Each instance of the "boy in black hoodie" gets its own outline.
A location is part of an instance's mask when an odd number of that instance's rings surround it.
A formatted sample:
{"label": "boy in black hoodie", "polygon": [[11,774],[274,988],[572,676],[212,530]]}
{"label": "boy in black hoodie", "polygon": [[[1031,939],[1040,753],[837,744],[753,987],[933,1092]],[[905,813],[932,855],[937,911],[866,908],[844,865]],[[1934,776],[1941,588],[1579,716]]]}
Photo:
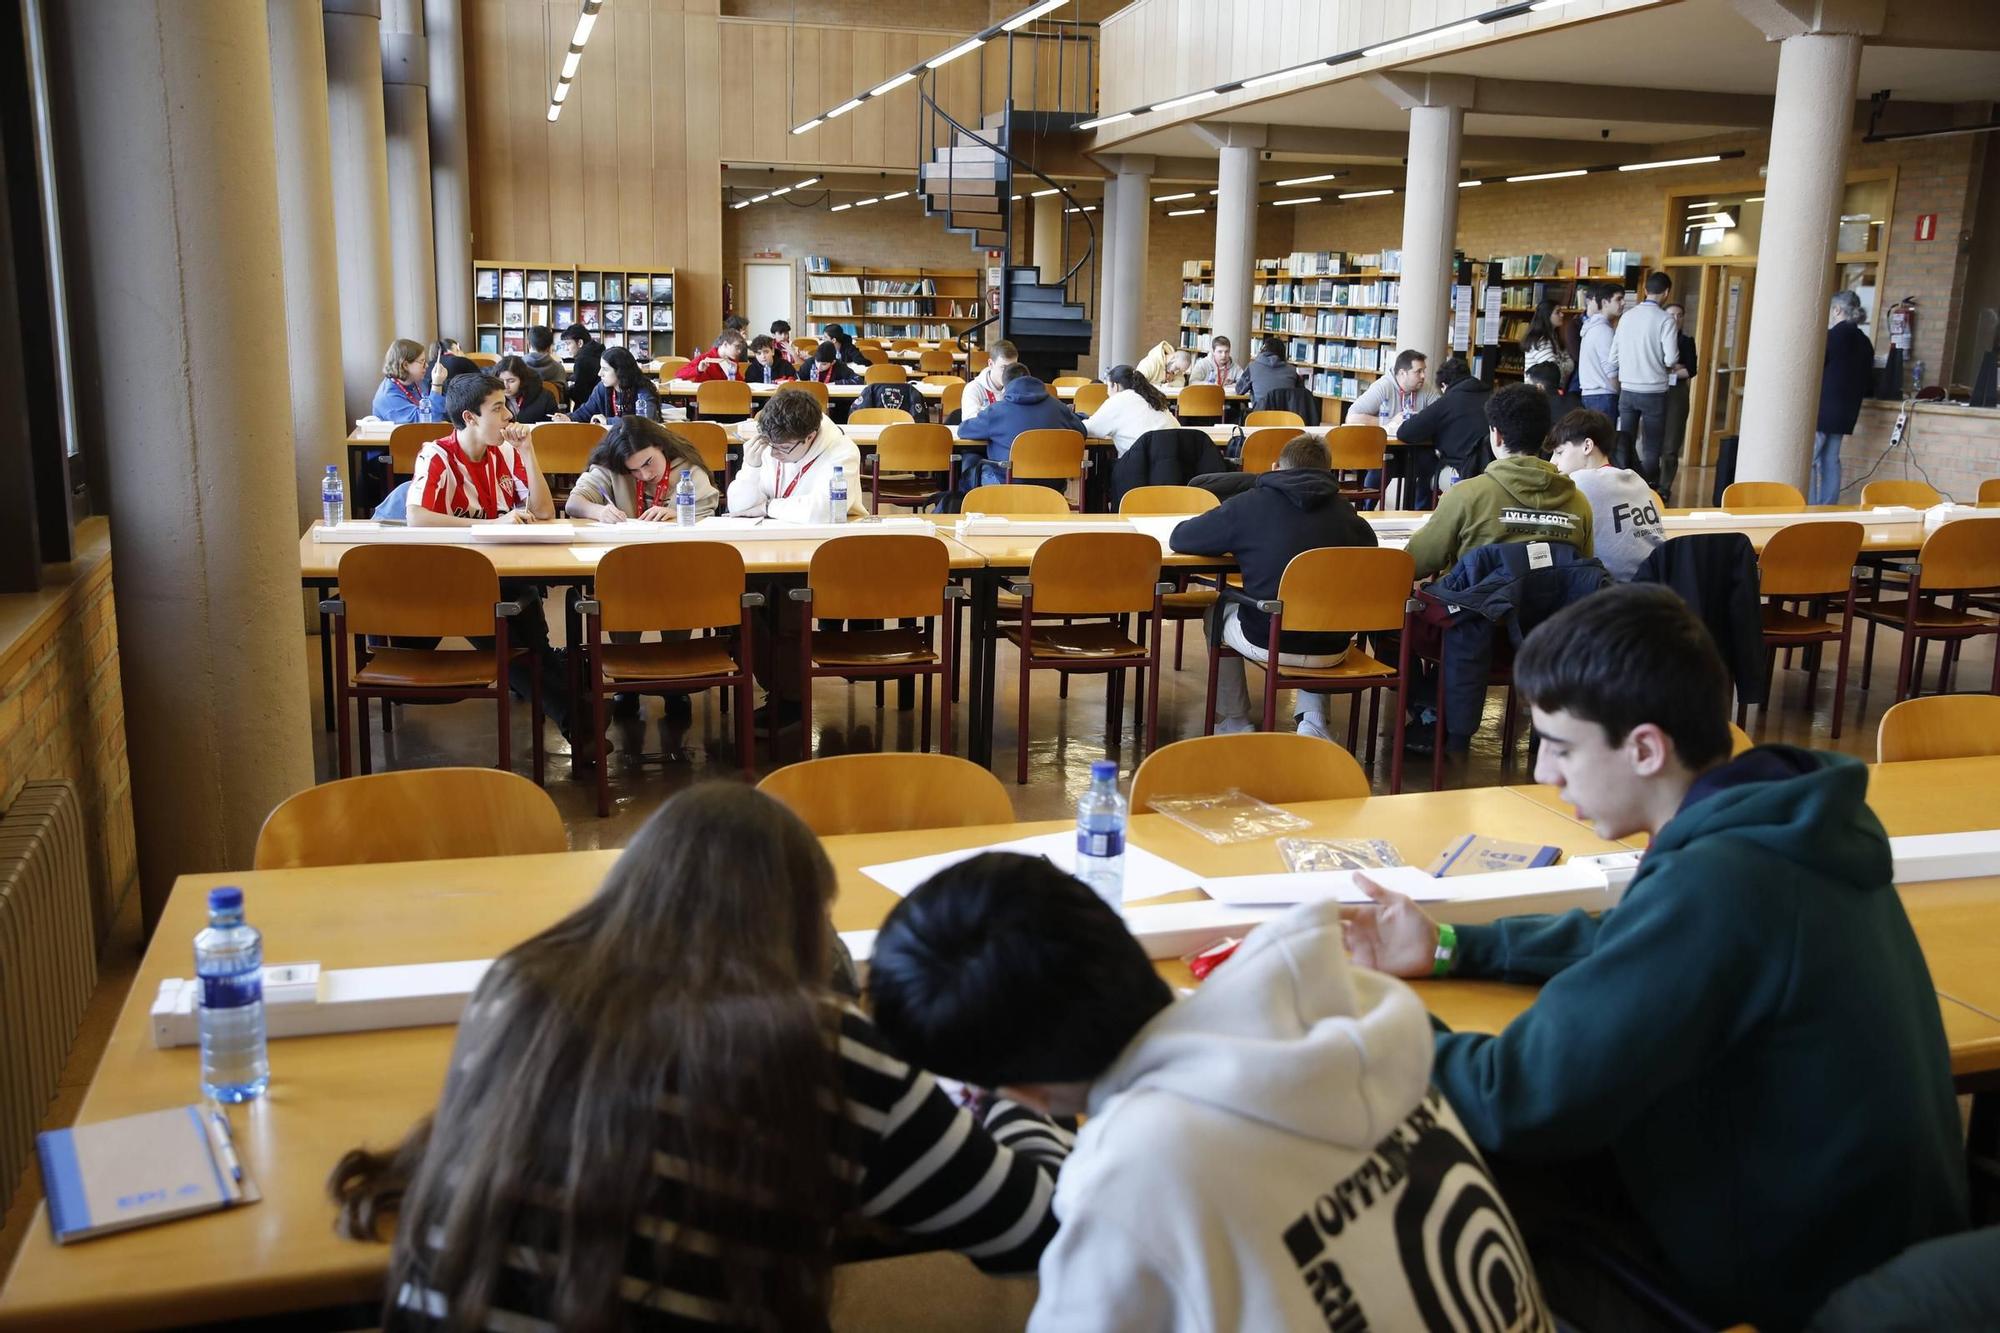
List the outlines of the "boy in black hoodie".
{"label": "boy in black hoodie", "polygon": [[1432,1077],[1496,1167],[1554,1307],[1584,1328],[1652,1328],[1658,1323],[1627,1307],[1537,1226],[1554,1218],[1625,1249],[1702,1319],[1782,1330],[1800,1327],[1832,1290],[1917,1243],[1967,1226],[1968,1202],[1961,1134],[1938,998],[1895,886],[1887,835],[1866,802],[1867,769],[1847,755],[1766,745],[1729,759],[1730,677],[1704,624],[1666,587],[1623,584],[1589,596],[1549,618],[1526,639],[1513,671],[1542,741],[1536,771],[1607,839],[1647,832],[1652,841],[1619,906],[1600,915],[1520,916],[1480,926],[1441,927],[1408,897],[1367,885],[1378,906],[1352,915],[1348,940],[1357,963],[1401,976],[1461,976],[1544,983],[1533,1004],[1497,1035],[1440,1032]]}
{"label": "boy in black hoodie", "polygon": [[[1216,508],[1181,522],[1169,540],[1174,551],[1202,555],[1235,554],[1246,594],[1257,599],[1275,599],[1286,564],[1303,551],[1332,546],[1377,546],[1376,534],[1340,494],[1327,446],[1317,436],[1301,435],[1284,445],[1274,469],[1257,477],[1255,484]],[[1216,732],[1224,734],[1253,731],[1243,658],[1262,663],[1267,659],[1269,617],[1262,611],[1227,602],[1219,604],[1219,638],[1240,656],[1223,658],[1217,665]],[[1281,664],[1317,668],[1335,664],[1348,649],[1348,635],[1286,631],[1281,637]],[[1297,731],[1331,740],[1325,726],[1325,695],[1298,693]]]}

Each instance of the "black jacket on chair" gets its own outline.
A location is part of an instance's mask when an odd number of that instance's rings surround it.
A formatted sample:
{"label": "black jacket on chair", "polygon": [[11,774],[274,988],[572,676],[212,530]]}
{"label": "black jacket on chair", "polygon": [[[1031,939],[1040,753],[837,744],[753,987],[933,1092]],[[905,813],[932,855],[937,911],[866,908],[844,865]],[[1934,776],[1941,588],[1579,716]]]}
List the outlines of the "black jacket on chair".
{"label": "black jacket on chair", "polygon": [[1461,480],[1480,474],[1492,457],[1485,410],[1492,391],[1486,382],[1470,377],[1451,384],[1443,394],[1400,424],[1395,438],[1406,443],[1434,445],[1442,459],[1456,470]]}
{"label": "black jacket on chair", "polygon": [[1153,430],[1141,435],[1111,469],[1111,507],[1114,511],[1128,491],[1147,485],[1187,485],[1198,475],[1223,471],[1225,466],[1218,449],[1204,431],[1183,428]]}
{"label": "black jacket on chair", "polygon": [[1740,532],[1684,535],[1666,541],[1642,562],[1631,581],[1665,584],[1678,592],[1709,629],[1734,680],[1739,698],[1753,701],[1763,698],[1768,669],[1763,637],[1759,571],[1755,548]]}
{"label": "black jacket on chair", "polygon": [[865,385],[853,405],[855,410],[871,408],[899,409],[908,412],[914,422],[926,422],[929,418],[929,406],[915,382],[905,383],[878,382]]}
{"label": "black jacket on chair", "polygon": [[1319,400],[1312,392],[1301,384],[1295,382],[1289,386],[1280,386],[1260,392],[1252,399],[1250,411],[1278,410],[1295,412],[1309,428],[1320,425]]}

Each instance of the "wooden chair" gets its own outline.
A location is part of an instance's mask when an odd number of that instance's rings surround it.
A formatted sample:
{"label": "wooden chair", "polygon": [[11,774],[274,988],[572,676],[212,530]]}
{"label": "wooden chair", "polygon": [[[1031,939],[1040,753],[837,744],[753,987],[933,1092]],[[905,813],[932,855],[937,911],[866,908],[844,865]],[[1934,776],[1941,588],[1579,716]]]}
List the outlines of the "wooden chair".
{"label": "wooden chair", "polygon": [[966,366],[968,375],[976,374],[990,364],[990,355],[984,348],[974,348],[967,352]]}
{"label": "wooden chair", "polygon": [[1859,502],[1867,506],[1886,505],[1907,506],[1919,509],[1925,509],[1943,502],[1944,498],[1938,490],[1926,482],[1914,480],[1878,480],[1864,484]]}
{"label": "wooden chair", "polygon": [[[590,701],[595,743],[601,747],[606,727],[606,697],[619,693],[677,695],[712,689],[733,689],[736,693],[736,741],[745,778],[753,773],[752,612],[765,604],[762,594],[746,591],[743,558],[737,548],[722,542],[678,541],[625,543],[607,550],[596,567],[592,596],[576,604],[583,619],[588,655],[582,683]],[[606,634],[713,630],[708,637],[669,638],[659,642],[606,642]],[[596,765],[598,816],[609,815],[608,762],[600,747]],[[734,641],[722,635],[724,629],[734,630]]]}
{"label": "wooden chair", "polygon": [[[1385,466],[1389,438],[1381,426],[1372,424],[1332,426],[1323,436],[1331,457],[1331,467],[1339,482],[1341,495],[1351,501],[1375,501],[1380,499],[1379,477]],[[1366,479],[1371,472],[1378,476],[1378,485],[1369,486]]]}
{"label": "wooden chair", "polygon": [[496,353],[476,352],[465,352],[464,357],[483,370],[488,370],[498,363],[499,357]]}
{"label": "wooden chair", "polygon": [[888,356],[886,350],[877,345],[863,345],[858,342],[854,345],[866,363],[872,368],[888,365]]}
{"label": "wooden chair", "polygon": [[[1150,752],[1156,740],[1162,597],[1173,589],[1160,581],[1159,543],[1145,533],[1081,532],[1055,535],[1041,543],[1031,561],[1028,579],[1011,587],[1021,600],[1020,622],[1002,627],[1003,635],[1018,646],[1020,657],[1017,739],[1017,783],[1027,782],[1030,684],[1034,670],[1109,675],[1106,692],[1107,747],[1115,753],[1120,745],[1123,672],[1141,671],[1145,688],[1145,746]],[[1124,617],[1140,613],[1150,622],[1149,645],[1127,637]],[[1052,624],[1045,618],[1112,617],[1109,621],[1084,624]]]}
{"label": "wooden chair", "polygon": [[1220,421],[1224,414],[1226,403],[1226,391],[1224,386],[1213,384],[1185,385],[1175,401],[1176,413],[1183,422],[1202,421]]}
{"label": "wooden chair", "polygon": [[557,379],[542,379],[542,385],[550,394],[553,400],[559,408],[567,405],[568,396],[566,383]]}
{"label": "wooden chair", "polygon": [[960,375],[948,373],[930,373],[922,376],[920,383],[930,385],[950,386],[956,384],[962,387],[965,381]]}
{"label": "wooden chair", "polygon": [[564,852],[569,849],[562,816],[547,791],[514,773],[474,767],[447,767],[411,770],[340,779],[303,790],[280,803],[266,819],[257,839],[253,869],[262,870]]}
{"label": "wooden chair", "polygon": [[741,421],[752,415],[754,410],[754,395],[750,385],[740,380],[702,381],[697,387],[693,415],[712,420]]}
{"label": "wooden chair", "polygon": [[1219,794],[1234,788],[1255,799],[1278,805],[1307,801],[1364,798],[1372,794],[1368,776],[1350,752],[1342,746],[1293,732],[1256,732],[1222,736],[1206,735],[1171,743],[1145,758],[1133,777],[1130,802],[1133,812],[1144,812],[1157,798]]}
{"label": "wooden chair", "polygon": [[962,411],[962,401],[965,390],[965,381],[955,380],[945,385],[940,400],[940,419],[947,418],[953,413]]}
{"label": "wooden chair", "polygon": [[[812,760],[812,681],[830,676],[854,680],[921,679],[920,750],[929,748],[933,684],[938,683],[940,751],[952,752],[951,688],[957,632],[957,600],[963,591],[952,579],[946,542],[930,535],[881,534],[840,537],[821,542],[812,553],[805,586],[790,591],[790,598],[805,605],[800,640],[801,720],[801,760]],[[908,620],[912,625],[877,629],[814,632],[813,620]]]}
{"label": "wooden chair", "polygon": [[2000,478],[1991,478],[1982,481],[1979,486],[1975,504],[1980,508],[2000,508]]}
{"label": "wooden chair", "polygon": [[828,411],[830,404],[830,396],[827,384],[814,380],[799,380],[789,382],[784,386],[788,389],[798,389],[813,397],[819,405],[823,414]]}
{"label": "wooden chair", "polygon": [[883,383],[908,383],[909,375],[903,366],[889,363],[877,363],[870,365],[863,375],[862,380],[864,384]]}
{"label": "wooden chair", "polygon": [[921,753],[866,753],[822,757],[809,764],[792,764],[776,770],[760,781],[757,789],[786,805],[820,836],[1011,824],[1015,817],[1005,787],[989,770],[953,755]]}
{"label": "wooden chair", "polygon": [[722,424],[710,421],[693,420],[671,424],[667,428],[689,442],[700,455],[705,468],[719,487],[726,486],[730,471],[730,442],[728,433]]}
{"label": "wooden chair", "polygon": [[392,429],[388,438],[391,479],[414,477],[415,457],[428,442],[452,433],[452,425],[444,422],[401,423]]}
{"label": "wooden chair", "polygon": [[551,421],[532,426],[530,437],[537,461],[544,476],[578,476],[587,468],[590,455],[607,434],[607,427],[589,422]]}
{"label": "wooden chair", "polygon": [[1723,490],[1721,505],[1722,509],[1757,508],[1793,508],[1803,510],[1807,503],[1804,494],[1797,488],[1786,483],[1745,481],[1732,483]]}
{"label": "wooden chair", "polygon": [[1056,377],[1048,383],[1052,389],[1071,388],[1079,388],[1092,382],[1091,377],[1079,375],[1065,375]]}
{"label": "wooden chair", "polygon": [[957,363],[954,351],[950,346],[942,346],[921,352],[918,363],[919,369],[926,374],[948,374],[955,371]]}
{"label": "wooden chair", "polygon": [[870,476],[871,510],[880,514],[884,503],[905,508],[921,508],[934,502],[940,492],[950,487],[954,441],[950,428],[943,425],[907,422],[887,425],[876,442],[873,460],[864,460]]}
{"label": "wooden chair", "polygon": [[1005,468],[1005,476],[1009,482],[1037,480],[1057,480],[1081,484],[1084,471],[1085,439],[1080,433],[1066,429],[1026,429],[1015,436]]}
{"label": "wooden chair", "polygon": [[1062,493],[1046,487],[1024,484],[994,484],[976,487],[967,492],[961,504],[961,513],[993,515],[1068,515],[1071,511]]}
{"label": "wooden chair", "polygon": [[1732,722],[1729,726],[1731,741],[1730,757],[1734,758],[1754,747],[1755,743],[1746,731],[1740,726]]}
{"label": "wooden chair", "polygon": [[[1897,626],[1903,634],[1896,690],[1896,703],[1919,691],[1927,645],[1934,640],[1945,644],[1939,680],[1939,693],[1950,694],[1960,646],[1969,639],[1992,635],[1997,643],[1991,692],[2000,694],[2000,616],[1979,613],[1970,596],[2000,590],[2000,520],[1980,518],[1945,523],[1927,537],[1915,562],[1891,562],[1891,567],[1909,575],[1902,595],[1891,599],[1878,590],[1854,609],[1868,624],[1864,653],[1863,690],[1869,689],[1876,625]],[[1949,610],[1938,600],[1945,595],[1955,596],[1959,607]]]}
{"label": "wooden chair", "polygon": [[[497,769],[511,769],[511,725],[508,668],[515,654],[508,641],[508,620],[522,611],[521,603],[501,601],[498,573],[483,551],[461,546],[376,544],[352,547],[342,555],[337,571],[338,597],[321,601],[320,611],[333,617],[339,777],[354,774],[349,699],[358,710],[361,773],[372,771],[368,699],[439,702],[491,698],[497,705]],[[532,747],[534,779],[539,784],[544,776],[543,711],[539,654],[526,650],[531,676]],[[366,637],[379,636],[492,638],[492,647],[463,650],[387,646],[368,651]]]}
{"label": "wooden chair", "polygon": [[[1400,794],[1405,719],[1411,668],[1414,562],[1405,550],[1348,547],[1311,549],[1288,561],[1275,599],[1259,602],[1236,588],[1223,587],[1225,597],[1267,612],[1270,622],[1266,648],[1263,731],[1274,732],[1277,722],[1277,692],[1282,688],[1355,695],[1350,711],[1347,747],[1352,752],[1357,738],[1360,693],[1370,694],[1367,764],[1373,763],[1382,691],[1394,690],[1390,792]],[[1400,633],[1398,661],[1392,668],[1354,642],[1339,662],[1327,667],[1287,666],[1279,661],[1280,635],[1286,629],[1305,632],[1346,632],[1355,636]],[[1222,656],[1236,654],[1223,643],[1211,647],[1203,732],[1213,735],[1218,666]]]}
{"label": "wooden chair", "polygon": [[[1119,508],[1120,514],[1198,514],[1217,507],[1221,502],[1214,493],[1198,487],[1179,485],[1152,485],[1133,488],[1122,497]],[[1186,573],[1176,573],[1171,580],[1177,589],[1162,598],[1162,611],[1167,620],[1175,623],[1174,670],[1182,670],[1184,663],[1184,646],[1188,621],[1200,621],[1216,603],[1219,594],[1210,586],[1190,587]]]}
{"label": "wooden chair", "polygon": [[1073,410],[1080,416],[1089,417],[1103,406],[1109,395],[1109,386],[1098,381],[1091,381],[1079,387],[1072,402]]}
{"label": "wooden chair", "polygon": [[1245,439],[1241,456],[1241,470],[1247,473],[1264,473],[1274,469],[1279,455],[1286,444],[1297,437],[1302,432],[1296,428],[1276,427],[1257,430]]}
{"label": "wooden chair", "polygon": [[913,417],[907,410],[898,408],[860,408],[851,410],[848,420],[849,425],[876,425],[885,426],[899,424],[913,424]]}
{"label": "wooden chair", "polygon": [[891,353],[910,351],[921,351],[921,341],[914,338],[897,338],[889,341],[888,348]]}
{"label": "wooden chair", "polygon": [[676,376],[677,372],[689,364],[691,358],[676,356],[661,357],[658,364],[657,377],[663,381],[672,381]]}
{"label": "wooden chair", "polygon": [[1250,412],[1244,419],[1245,428],[1278,427],[1282,426],[1303,429],[1306,423],[1300,414],[1286,410],[1274,410],[1268,409]]}
{"label": "wooden chair", "polygon": [[803,367],[813,360],[818,347],[818,340],[808,337],[801,337],[792,339],[790,361],[796,367]]}
{"label": "wooden chair", "polygon": [[[1836,643],[1837,664],[1831,728],[1832,738],[1839,739],[1848,668],[1848,653],[1854,616],[1854,572],[1864,534],[1861,523],[1828,521],[1798,524],[1777,530],[1760,555],[1760,585],[1763,640],[1767,650],[1767,677],[1760,709],[1767,713],[1778,648]],[[1808,655],[1808,708],[1816,692],[1819,656],[1816,646]],[[1825,619],[1829,601],[1839,599],[1841,616],[1837,627]],[[1744,723],[1749,703],[1738,696],[1737,723]],[[1798,614],[1782,606],[1785,601],[1804,603],[1807,613]]]}
{"label": "wooden chair", "polygon": [[1952,694],[1912,699],[1893,705],[1881,718],[1878,734],[1878,762],[1887,762],[2000,756],[2000,695]]}

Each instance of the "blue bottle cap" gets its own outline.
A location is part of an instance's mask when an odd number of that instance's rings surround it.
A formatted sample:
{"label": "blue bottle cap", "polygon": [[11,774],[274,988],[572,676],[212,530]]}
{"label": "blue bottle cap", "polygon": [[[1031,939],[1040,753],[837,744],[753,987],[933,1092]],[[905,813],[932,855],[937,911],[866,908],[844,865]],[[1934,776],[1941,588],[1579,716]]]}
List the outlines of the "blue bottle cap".
{"label": "blue bottle cap", "polygon": [[208,904],[211,911],[219,911],[232,912],[241,910],[243,901],[242,890],[238,887],[220,887],[210,890]]}
{"label": "blue bottle cap", "polygon": [[329,474],[338,474],[339,470],[338,465],[328,465],[325,471]]}
{"label": "blue bottle cap", "polygon": [[1093,782],[1106,781],[1116,781],[1117,765],[1115,761],[1105,760],[1092,761],[1091,770]]}

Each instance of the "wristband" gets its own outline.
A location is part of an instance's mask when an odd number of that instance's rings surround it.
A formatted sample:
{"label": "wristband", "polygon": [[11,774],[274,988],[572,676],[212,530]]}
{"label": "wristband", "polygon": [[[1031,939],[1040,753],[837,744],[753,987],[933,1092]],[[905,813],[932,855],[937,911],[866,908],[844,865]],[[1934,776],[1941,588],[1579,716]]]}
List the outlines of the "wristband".
{"label": "wristband", "polygon": [[1438,927],[1438,940],[1435,948],[1432,975],[1438,978],[1446,977],[1452,972],[1457,946],[1456,930],[1452,925],[1447,923],[1440,923]]}

